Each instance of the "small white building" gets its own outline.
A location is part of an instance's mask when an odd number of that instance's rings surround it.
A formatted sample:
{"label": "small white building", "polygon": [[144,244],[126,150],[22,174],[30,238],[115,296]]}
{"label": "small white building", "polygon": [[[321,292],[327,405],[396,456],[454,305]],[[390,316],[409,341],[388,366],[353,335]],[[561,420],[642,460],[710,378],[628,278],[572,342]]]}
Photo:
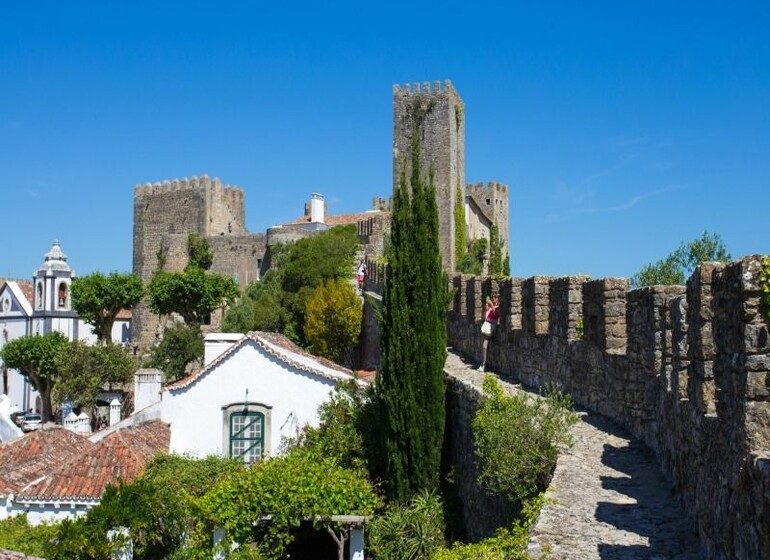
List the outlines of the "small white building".
{"label": "small white building", "polygon": [[199,456],[216,455],[242,458],[247,463],[258,461],[261,457],[278,454],[284,439],[295,437],[302,425],[318,425],[317,408],[329,399],[336,382],[353,379],[352,372],[327,360],[311,355],[276,333],[252,332],[247,335],[220,333],[208,334],[205,339],[205,363],[202,369],[164,389],[160,405],[160,417],[171,429],[170,452]]}

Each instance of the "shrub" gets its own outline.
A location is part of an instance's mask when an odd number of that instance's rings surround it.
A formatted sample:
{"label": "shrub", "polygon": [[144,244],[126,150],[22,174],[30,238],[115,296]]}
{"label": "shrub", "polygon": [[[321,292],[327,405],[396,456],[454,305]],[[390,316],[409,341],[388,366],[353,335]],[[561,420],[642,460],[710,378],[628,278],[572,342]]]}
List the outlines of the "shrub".
{"label": "shrub", "polygon": [[483,387],[486,397],[480,406],[473,421],[473,426],[479,470],[479,483],[491,492],[505,494],[513,503],[522,503],[545,489],[555,467],[559,445],[571,443],[569,428],[579,420],[571,409],[571,399],[553,390],[548,391],[545,398],[533,398],[525,394],[507,395],[495,376],[486,376]]}
{"label": "shrub", "polygon": [[376,517],[367,525],[368,533],[368,549],[376,560],[414,560],[431,558],[434,552],[444,545],[444,526],[442,502],[438,496],[432,493],[422,492],[413,498],[408,505],[393,505],[382,515]]}
{"label": "shrub", "polygon": [[529,530],[534,523],[544,502],[544,498],[542,494],[526,504],[522,509],[522,519],[514,523],[512,527],[498,529],[494,537],[472,544],[462,544],[456,543],[450,548],[441,548],[432,556],[432,560],[531,560],[528,553],[529,535]]}
{"label": "shrub", "polygon": [[57,529],[56,525],[42,524],[35,526],[30,525],[27,520],[26,515],[21,514],[0,521],[0,549],[10,550],[23,553],[27,555],[41,557],[43,553],[45,545],[56,535]]}

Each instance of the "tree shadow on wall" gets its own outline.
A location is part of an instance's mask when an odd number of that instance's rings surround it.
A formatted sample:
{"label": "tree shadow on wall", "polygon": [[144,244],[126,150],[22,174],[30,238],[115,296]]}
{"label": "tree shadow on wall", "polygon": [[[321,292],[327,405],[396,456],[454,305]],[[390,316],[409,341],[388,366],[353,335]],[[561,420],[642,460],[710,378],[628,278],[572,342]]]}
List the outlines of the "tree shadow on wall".
{"label": "tree shadow on wall", "polygon": [[[611,536],[608,540],[620,540],[613,543],[602,543],[598,545],[599,557],[603,560],[647,559],[652,560],[700,560],[699,545],[692,520],[688,518],[678,499],[663,476],[651,451],[640,441],[631,438],[627,446],[603,445],[602,465],[617,472],[616,476],[601,476],[602,487],[610,492],[608,500],[598,502],[595,515],[597,521],[611,525],[622,531]],[[611,432],[616,431],[620,437],[629,437],[618,430],[609,430],[603,424],[600,429]]]}

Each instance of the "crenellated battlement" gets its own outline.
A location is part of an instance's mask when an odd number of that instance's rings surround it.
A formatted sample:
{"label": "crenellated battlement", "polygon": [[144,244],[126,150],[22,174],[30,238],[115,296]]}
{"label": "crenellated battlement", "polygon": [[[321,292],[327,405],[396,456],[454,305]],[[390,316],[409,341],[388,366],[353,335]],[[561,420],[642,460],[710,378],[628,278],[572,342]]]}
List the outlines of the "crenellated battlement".
{"label": "crenellated battlement", "polygon": [[445,80],[442,87],[441,81],[437,80],[431,83],[427,81],[422,83],[422,85],[418,82],[411,84],[407,83],[402,86],[398,84],[393,84],[393,95],[406,95],[431,94],[451,92],[456,93],[450,80]]}
{"label": "crenellated battlement", "polygon": [[379,197],[375,196],[373,199],[372,209],[378,211],[386,212],[390,211],[391,205],[392,197]]}
{"label": "crenellated battlement", "polygon": [[243,189],[239,187],[230,185],[223,185],[218,177],[211,178],[205,173],[199,177],[194,175],[190,178],[185,177],[181,179],[165,180],[161,182],[138,184],[134,187],[134,198],[150,196],[172,192],[192,190],[211,191],[217,192],[222,191],[230,194],[235,198],[243,195]]}
{"label": "crenellated battlement", "polygon": [[534,387],[559,386],[579,405],[613,419],[647,444],[655,452],[662,468],[696,520],[705,558],[724,558],[727,550],[742,550],[741,558],[767,558],[769,542],[759,535],[770,535],[770,502],[756,499],[770,494],[770,321],[767,314],[761,310],[760,256],[750,256],[732,263],[702,263],[683,286],[656,286],[629,291],[627,278],[590,279],[583,276],[556,278],[541,276],[496,281],[491,278],[455,275],[449,283],[455,294],[448,311],[448,339],[453,347],[478,361],[481,347],[480,327],[484,298],[491,292],[500,293],[501,321],[489,345],[487,363],[493,371]]}
{"label": "crenellated battlement", "polygon": [[482,182],[474,184],[470,183],[466,184],[466,189],[469,194],[480,197],[488,196],[492,194],[499,197],[507,197],[508,191],[508,186],[504,184],[493,181],[489,181],[486,185]]}

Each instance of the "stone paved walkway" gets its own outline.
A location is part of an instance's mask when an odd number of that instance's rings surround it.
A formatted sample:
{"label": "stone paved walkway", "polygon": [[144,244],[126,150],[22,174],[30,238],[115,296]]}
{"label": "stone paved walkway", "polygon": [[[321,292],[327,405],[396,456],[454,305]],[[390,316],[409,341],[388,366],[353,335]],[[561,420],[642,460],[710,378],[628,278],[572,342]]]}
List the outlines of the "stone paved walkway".
{"label": "stone paved walkway", "polygon": [[[652,453],[639,441],[625,433],[600,415],[581,413],[581,421],[573,428],[574,446],[561,452],[547,496],[550,502],[545,505],[532,534],[531,555],[535,559],[546,547],[550,550],[546,560],[697,560],[701,558],[694,529],[662,475]],[[449,353],[446,370],[467,383],[480,387],[485,374],[473,370],[457,356]],[[510,391],[520,390],[519,386],[508,383]]]}

